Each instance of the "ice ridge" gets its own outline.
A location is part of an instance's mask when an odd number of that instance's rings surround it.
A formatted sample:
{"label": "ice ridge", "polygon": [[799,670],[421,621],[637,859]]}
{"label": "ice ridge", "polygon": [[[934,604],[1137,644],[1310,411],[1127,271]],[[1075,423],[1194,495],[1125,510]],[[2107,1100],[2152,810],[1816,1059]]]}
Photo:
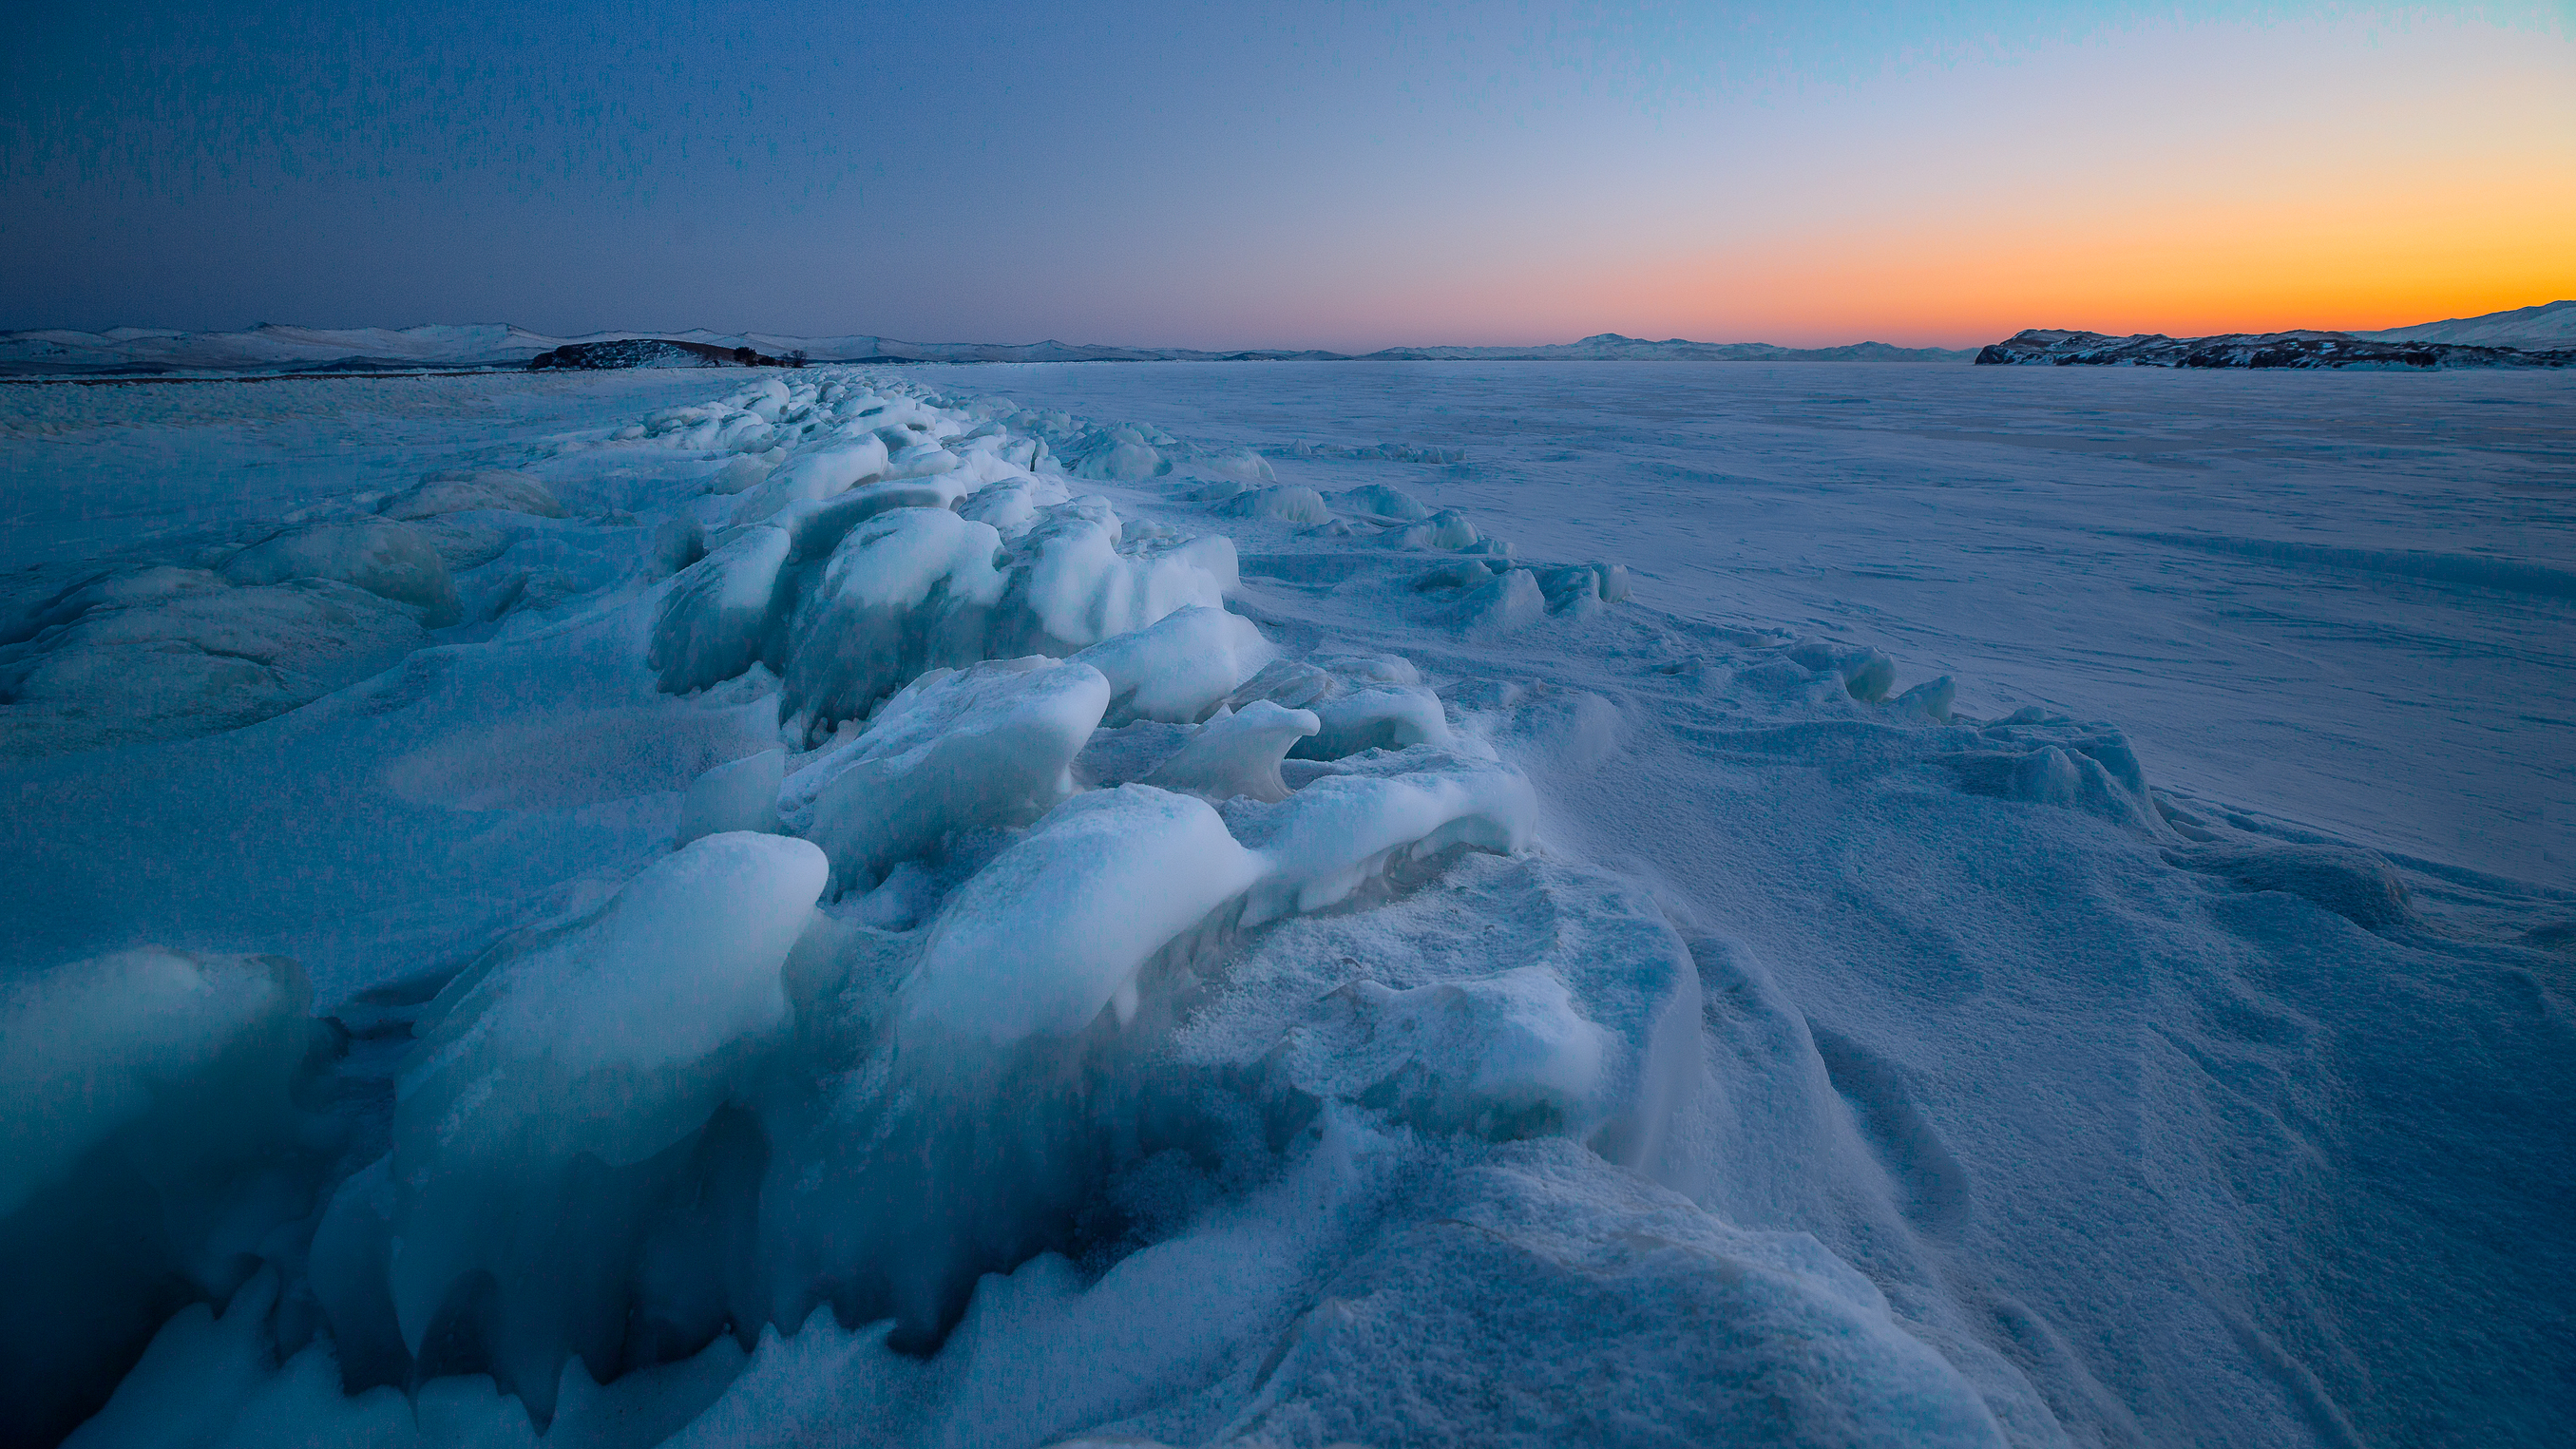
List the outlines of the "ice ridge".
{"label": "ice ridge", "polygon": [[[5,1088],[11,1120],[43,1128],[15,1159],[0,1251],[85,1264],[105,1240],[77,1218],[130,1183],[116,1164],[223,1111],[163,1200],[196,1204],[206,1180],[265,1183],[165,1240],[182,1286],[52,1333],[50,1438],[107,1399],[74,1442],[688,1443],[739,1433],[1034,1444],[1118,1426],[1186,1442],[1512,1441],[1478,1393],[1502,1355],[1529,1419],[1560,1439],[1612,1432],[1590,1383],[1623,1376],[1659,1432],[1771,1444],[2002,1443],[1988,1394],[1868,1277],[1812,1237],[1741,1221],[1685,1192],[1741,1104],[1708,1040],[1707,968],[1650,891],[1555,847],[1517,745],[1531,696],[1459,662],[1540,632],[1602,628],[1631,586],[1613,562],[1528,563],[1466,516],[1381,485],[1327,498],[1240,449],[926,390],[887,375],[812,367],[559,445],[549,477],[652,462],[680,480],[641,553],[601,568],[526,475],[425,483],[374,517],[509,514],[524,540],[555,538],[553,583],[500,591],[463,529],[422,540],[340,519],[249,548],[236,591],[321,579],[398,601],[457,650],[598,649],[644,719],[737,722],[746,735],[672,802],[667,847],[581,903],[527,917],[470,955],[315,1018],[291,964],[142,953],[69,964],[18,989],[0,1020],[76,1028]],[[2377,927],[2398,923],[2349,869],[2243,859],[2171,818],[2118,733],[2053,719],[1962,720],[1946,679],[1897,690],[1895,662],[1876,649],[1777,640],[1743,687],[1834,711],[1831,724],[1744,722],[1711,743],[1749,757],[1794,747],[1949,780],[1963,793],[2099,820],[2240,881],[2294,880]],[[1434,648],[1423,658],[1321,633],[1297,613],[1300,595],[1363,589]],[[1832,1096],[1803,1027],[1767,1037],[1758,1078]],[[1100,1374],[1040,1371],[1090,1335],[1114,1346]],[[335,707],[405,709],[406,669]]]}

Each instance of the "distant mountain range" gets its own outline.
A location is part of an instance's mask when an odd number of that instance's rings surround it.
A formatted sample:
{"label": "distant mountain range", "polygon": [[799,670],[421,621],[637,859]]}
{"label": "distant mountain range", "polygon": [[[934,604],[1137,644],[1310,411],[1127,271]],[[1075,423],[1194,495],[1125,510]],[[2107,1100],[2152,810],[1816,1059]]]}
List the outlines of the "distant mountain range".
{"label": "distant mountain range", "polygon": [[[1212,350],[1068,344],[919,343],[873,335],[802,337],[755,333],[617,331],[562,339],[503,324],[334,329],[265,325],[243,331],[194,333],[130,327],[95,333],[66,330],[0,331],[0,377],[242,376],[508,369],[526,367],[541,356],[633,359],[616,365],[719,366],[744,347],[759,355],[827,363],[1299,360],[1308,361],[1858,361],[1895,363],[2074,362],[2169,366],[2558,366],[2551,353],[2576,347],[2576,300],[2370,333],[2299,332],[2190,339],[2034,330],[1985,349],[1904,348],[1872,341],[1826,348],[1640,339],[1607,332],[1562,345],[1397,347],[1358,355],[1310,349]],[[603,347],[623,342],[664,342],[668,347]]]}
{"label": "distant mountain range", "polygon": [[[111,377],[339,373],[516,368],[572,347],[574,356],[635,357],[645,365],[710,366],[737,348],[820,363],[1305,360],[1601,360],[1966,362],[1972,350],[1897,347],[1875,341],[1812,350],[1757,343],[1706,343],[1675,339],[1652,341],[1605,333],[1573,343],[1518,347],[1401,347],[1360,355],[1314,350],[1257,349],[1224,351],[1065,344],[919,343],[872,335],[801,337],[767,334],[605,332],[577,338],[548,337],[506,324],[340,329],[266,325],[239,332],[195,333],[129,327],[98,333],[46,330],[0,333],[0,376]],[[656,340],[679,345],[664,349],[607,349],[598,344]]]}

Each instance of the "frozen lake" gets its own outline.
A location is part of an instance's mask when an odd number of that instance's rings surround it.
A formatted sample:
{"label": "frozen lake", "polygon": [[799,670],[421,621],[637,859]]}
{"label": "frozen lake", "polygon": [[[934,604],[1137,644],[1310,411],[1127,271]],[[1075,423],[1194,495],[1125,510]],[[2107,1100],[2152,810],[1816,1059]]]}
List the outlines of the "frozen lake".
{"label": "frozen lake", "polygon": [[30,1286],[0,1308],[0,1408],[86,1449],[181,1442],[586,1445],[1378,1442],[2308,1446],[2553,1443],[2575,1407],[2571,990],[2576,568],[2568,385],[2541,375],[2210,374],[1816,364],[1110,364],[0,388],[0,616],[0,1127],[0,1255]]}
{"label": "frozen lake", "polygon": [[2545,373],[2388,374],[1802,364],[1007,364],[920,369],[925,382],[1262,446],[1388,442],[1465,450],[1461,466],[1275,457],[1281,478],[1328,488],[1393,475],[1434,503],[1466,508],[1532,555],[1608,557],[1639,571],[1639,599],[1686,616],[1787,627],[1884,647],[1911,668],[1956,676],[1963,706],[1996,716],[2033,703],[2122,725],[2158,781],[2378,847],[2526,881],[2576,887],[2576,383]]}

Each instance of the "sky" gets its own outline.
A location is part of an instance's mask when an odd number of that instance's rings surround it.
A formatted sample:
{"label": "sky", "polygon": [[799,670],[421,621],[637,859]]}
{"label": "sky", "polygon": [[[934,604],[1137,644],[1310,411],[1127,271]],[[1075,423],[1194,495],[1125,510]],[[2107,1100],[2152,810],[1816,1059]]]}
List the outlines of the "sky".
{"label": "sky", "polygon": [[2032,325],[2167,333],[2392,326],[2576,297],[2576,1],[2431,8],[2233,4],[1267,4],[560,0],[510,7],[442,0],[96,0],[21,10],[0,65],[0,328],[343,326],[506,321],[560,336],[616,328],[1218,347],[1549,342],[1601,332],[1720,341],[1972,346]]}

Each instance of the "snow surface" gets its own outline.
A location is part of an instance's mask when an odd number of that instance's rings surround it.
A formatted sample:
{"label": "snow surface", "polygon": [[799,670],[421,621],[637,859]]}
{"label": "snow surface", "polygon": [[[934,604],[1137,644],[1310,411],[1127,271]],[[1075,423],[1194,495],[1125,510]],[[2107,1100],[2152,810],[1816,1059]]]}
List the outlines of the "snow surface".
{"label": "snow surface", "polygon": [[[2576,756],[2565,744],[2575,690],[2576,384],[2546,378],[2236,379],[2146,375],[2093,379],[1846,367],[1762,368],[1169,364],[1126,368],[1032,366],[925,370],[923,381],[1105,416],[1150,415],[1168,429],[1259,446],[1282,476],[1327,489],[1387,485],[1567,555],[1625,562],[1642,602],[1715,629],[1770,630],[1887,650],[1913,674],[1954,676],[1965,708],[1996,717],[2027,707],[2118,723],[2158,782],[2366,844],[2556,887],[2576,887]],[[1469,449],[1467,464],[1408,467],[1326,455],[1353,442]]]}
{"label": "snow surface", "polygon": [[[942,1443],[2550,1444],[2576,1409],[2571,846],[2576,570],[2565,505],[2572,398],[2546,376],[2202,375],[1864,367],[1335,363],[1030,366],[20,389],[0,397],[11,506],[1,854],[0,1113],[12,1151],[0,1224],[0,1415],[13,1441],[93,1445]],[[308,593],[350,611],[293,635],[315,666],[233,681],[204,663]],[[187,685],[138,738],[130,713],[168,679]]]}

